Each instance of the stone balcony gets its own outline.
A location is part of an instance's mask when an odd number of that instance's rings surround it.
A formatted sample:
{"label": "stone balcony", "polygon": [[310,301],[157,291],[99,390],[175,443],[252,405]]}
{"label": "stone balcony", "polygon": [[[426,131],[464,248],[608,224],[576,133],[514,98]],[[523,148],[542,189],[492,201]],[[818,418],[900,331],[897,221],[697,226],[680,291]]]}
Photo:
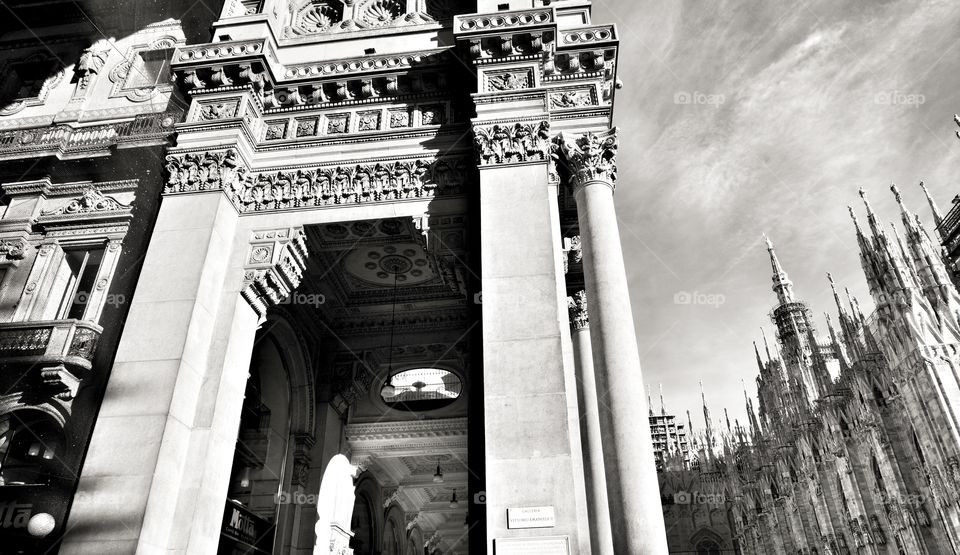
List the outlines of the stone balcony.
{"label": "stone balcony", "polygon": [[101,327],[91,322],[70,319],[64,320],[0,323],[0,387],[7,391],[20,390],[37,394],[42,398],[54,398],[62,402],[70,402],[75,395],[80,383],[92,367],[92,360],[102,331]]}

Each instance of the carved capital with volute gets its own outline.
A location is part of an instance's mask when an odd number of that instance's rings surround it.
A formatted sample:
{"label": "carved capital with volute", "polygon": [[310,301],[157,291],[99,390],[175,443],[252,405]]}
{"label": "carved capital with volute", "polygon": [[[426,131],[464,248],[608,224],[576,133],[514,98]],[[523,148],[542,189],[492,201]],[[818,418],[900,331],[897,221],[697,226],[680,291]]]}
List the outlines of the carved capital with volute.
{"label": "carved capital with volute", "polygon": [[602,133],[588,132],[584,134],[575,134],[561,133],[557,139],[563,153],[563,162],[569,170],[571,184],[575,190],[591,183],[604,183],[614,189],[617,175],[616,156],[618,145],[618,128],[614,128]]}

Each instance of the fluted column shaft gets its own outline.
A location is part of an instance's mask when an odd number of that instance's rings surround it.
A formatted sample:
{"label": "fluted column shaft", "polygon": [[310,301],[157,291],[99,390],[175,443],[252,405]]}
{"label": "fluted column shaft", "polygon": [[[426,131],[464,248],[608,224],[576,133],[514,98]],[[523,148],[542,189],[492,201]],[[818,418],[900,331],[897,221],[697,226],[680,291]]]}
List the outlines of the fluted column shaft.
{"label": "fluted column shaft", "polygon": [[560,141],[571,176],[578,212],[586,292],[590,302],[591,343],[601,414],[602,436],[614,547],[614,552],[633,555],[664,554],[668,552],[646,402],[642,394],[644,390],[622,251],[613,199],[616,170],[615,157],[617,146],[616,129],[602,134],[589,134],[572,137],[561,135]]}
{"label": "fluted column shaft", "polygon": [[610,555],[614,553],[603,451],[601,438],[600,409],[594,367],[585,291],[580,291],[569,299],[569,307],[575,363],[580,387],[582,414],[581,428],[586,452],[584,461],[587,474],[591,540],[593,552],[599,555]]}

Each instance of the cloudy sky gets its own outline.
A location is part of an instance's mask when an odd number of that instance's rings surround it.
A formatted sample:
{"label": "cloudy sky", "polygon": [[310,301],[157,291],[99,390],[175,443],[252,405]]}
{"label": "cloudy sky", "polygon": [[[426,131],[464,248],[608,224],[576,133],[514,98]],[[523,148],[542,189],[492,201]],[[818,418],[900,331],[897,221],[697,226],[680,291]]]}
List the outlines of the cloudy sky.
{"label": "cloudy sky", "polygon": [[[944,210],[960,189],[960,146],[952,119],[960,106],[960,4],[954,0],[789,1],[722,0],[595,0],[594,21],[617,23],[621,40],[619,72],[625,86],[617,95],[617,122],[621,129],[617,202],[645,379],[655,391],[662,382],[668,410],[694,413],[694,428],[703,430],[697,381],[702,379],[713,415],[719,419],[725,406],[743,422],[742,378],[753,396],[757,372],[752,347],[762,325],[773,336],[768,314],[774,303],[768,258],[760,234],[769,234],[799,296],[811,304],[818,328],[825,329],[823,312],[836,312],[825,276],[826,271],[870,305],[846,206],[851,203],[862,214],[857,188],[864,187],[880,217],[900,222],[888,185],[898,183],[908,206],[932,222],[918,182],[923,179]],[[682,293],[696,294],[694,305],[675,302]]]}

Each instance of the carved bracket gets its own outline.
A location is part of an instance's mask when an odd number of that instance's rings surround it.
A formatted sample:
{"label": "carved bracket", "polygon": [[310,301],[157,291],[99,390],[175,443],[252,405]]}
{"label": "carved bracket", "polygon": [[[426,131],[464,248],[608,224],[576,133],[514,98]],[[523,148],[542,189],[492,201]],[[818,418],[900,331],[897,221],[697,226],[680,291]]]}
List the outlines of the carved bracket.
{"label": "carved bracket", "polygon": [[290,295],[299,284],[306,264],[307,252],[304,232],[302,226],[275,230],[253,232],[250,244],[241,293],[261,319],[265,318],[267,309],[280,303]]}

